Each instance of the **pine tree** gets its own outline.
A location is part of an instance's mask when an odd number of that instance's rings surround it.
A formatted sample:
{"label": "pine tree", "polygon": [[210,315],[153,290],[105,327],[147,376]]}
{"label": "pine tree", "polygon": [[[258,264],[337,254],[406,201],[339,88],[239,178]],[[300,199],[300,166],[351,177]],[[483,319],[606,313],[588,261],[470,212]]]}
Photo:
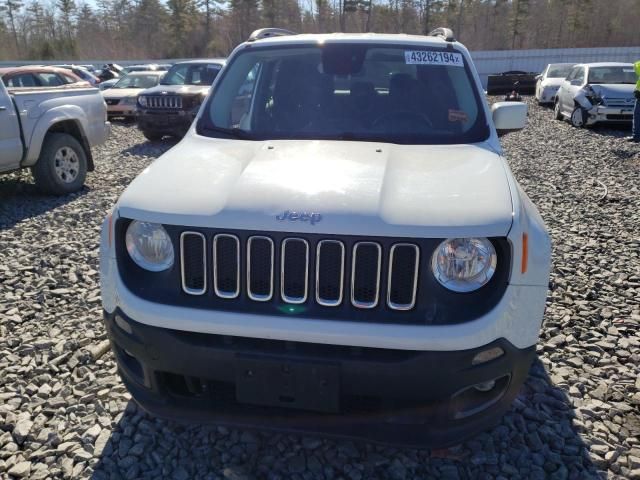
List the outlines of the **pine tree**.
{"label": "pine tree", "polygon": [[170,30],[172,43],[171,50],[172,54],[178,56],[185,56],[189,51],[187,39],[194,25],[194,19],[196,16],[196,6],[194,0],[168,0],[167,4],[170,14]]}
{"label": "pine tree", "polygon": [[22,8],[23,4],[21,0],[0,0],[0,13],[4,13],[9,21],[9,24],[14,41],[17,54],[19,55],[21,51],[17,28],[16,26],[17,22],[17,16],[19,12]]}
{"label": "pine tree", "polygon": [[57,0],[56,5],[60,11],[62,21],[65,31],[69,48],[73,48],[73,44],[74,44],[72,31],[73,29],[73,16],[75,15],[76,9],[75,0]]}

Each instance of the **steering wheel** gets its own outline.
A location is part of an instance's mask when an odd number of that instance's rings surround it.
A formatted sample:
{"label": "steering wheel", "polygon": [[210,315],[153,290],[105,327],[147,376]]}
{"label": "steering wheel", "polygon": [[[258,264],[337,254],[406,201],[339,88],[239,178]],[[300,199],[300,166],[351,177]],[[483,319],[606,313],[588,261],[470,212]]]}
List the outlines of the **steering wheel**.
{"label": "steering wheel", "polygon": [[433,128],[433,124],[430,118],[426,115],[422,113],[415,112],[407,110],[400,110],[402,111],[397,111],[385,113],[381,115],[372,122],[372,127],[378,127],[382,124],[396,119],[402,121],[410,121],[414,120],[419,122],[429,127]]}

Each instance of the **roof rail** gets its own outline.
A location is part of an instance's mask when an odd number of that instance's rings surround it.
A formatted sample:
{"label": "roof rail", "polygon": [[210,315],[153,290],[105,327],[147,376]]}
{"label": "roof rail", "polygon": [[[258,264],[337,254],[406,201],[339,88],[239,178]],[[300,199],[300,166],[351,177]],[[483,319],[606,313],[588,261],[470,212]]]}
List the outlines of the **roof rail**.
{"label": "roof rail", "polygon": [[452,30],[448,28],[444,28],[440,27],[442,28],[437,28],[431,31],[428,36],[434,36],[441,37],[447,42],[453,42],[456,40],[454,34]]}
{"label": "roof rail", "polygon": [[297,35],[297,33],[285,29],[277,28],[264,28],[253,31],[248,40],[250,42],[267,38],[279,36]]}

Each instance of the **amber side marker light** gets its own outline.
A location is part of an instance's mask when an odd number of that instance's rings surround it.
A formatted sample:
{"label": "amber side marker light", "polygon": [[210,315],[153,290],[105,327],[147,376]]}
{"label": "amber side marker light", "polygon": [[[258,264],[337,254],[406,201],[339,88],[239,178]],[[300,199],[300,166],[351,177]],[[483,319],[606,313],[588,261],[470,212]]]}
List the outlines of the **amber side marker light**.
{"label": "amber side marker light", "polygon": [[521,269],[521,273],[523,274],[527,272],[528,264],[528,234],[523,232],[522,237],[522,252]]}

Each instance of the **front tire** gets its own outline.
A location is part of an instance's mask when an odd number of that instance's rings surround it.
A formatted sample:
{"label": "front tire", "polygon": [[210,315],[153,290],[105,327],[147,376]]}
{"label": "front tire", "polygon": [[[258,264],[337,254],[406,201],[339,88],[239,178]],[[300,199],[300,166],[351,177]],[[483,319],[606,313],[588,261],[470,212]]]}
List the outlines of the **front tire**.
{"label": "front tire", "polygon": [[556,98],[554,105],[554,119],[557,120],[563,120],[563,116],[561,112],[560,100]]}
{"label": "front tire", "polygon": [[162,139],[164,135],[160,133],[151,131],[142,131],[143,134],[147,140],[152,141],[159,141]]}
{"label": "front tire", "polygon": [[32,172],[36,185],[42,192],[54,195],[63,195],[78,191],[83,187],[86,178],[87,168],[87,156],[85,150],[78,140],[69,134],[61,133],[49,133],[45,138],[38,161],[32,168]]}
{"label": "front tire", "polygon": [[580,106],[576,106],[572,112],[570,119],[571,125],[576,128],[581,128],[585,126],[584,111]]}

